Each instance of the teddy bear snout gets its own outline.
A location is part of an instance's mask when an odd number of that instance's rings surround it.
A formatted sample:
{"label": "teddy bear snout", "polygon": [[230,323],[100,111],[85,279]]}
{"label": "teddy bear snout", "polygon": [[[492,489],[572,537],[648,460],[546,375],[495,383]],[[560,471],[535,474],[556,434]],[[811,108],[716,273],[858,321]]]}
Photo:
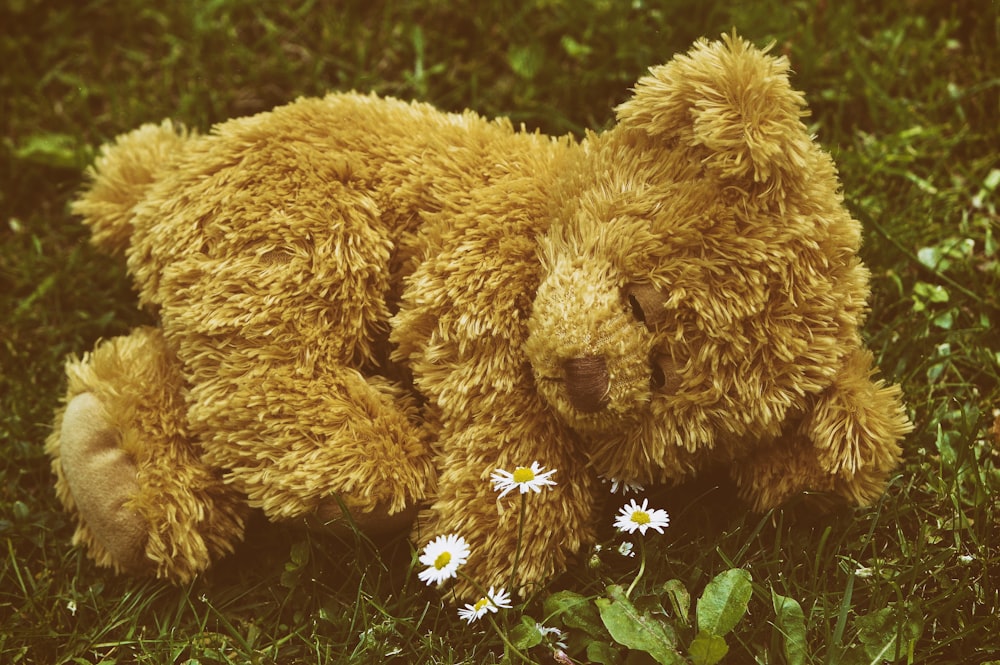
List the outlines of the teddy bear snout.
{"label": "teddy bear snout", "polygon": [[600,411],[608,404],[609,382],[609,376],[606,359],[602,356],[585,356],[568,359],[564,362],[565,382],[569,400],[573,407],[584,413],[594,413]]}

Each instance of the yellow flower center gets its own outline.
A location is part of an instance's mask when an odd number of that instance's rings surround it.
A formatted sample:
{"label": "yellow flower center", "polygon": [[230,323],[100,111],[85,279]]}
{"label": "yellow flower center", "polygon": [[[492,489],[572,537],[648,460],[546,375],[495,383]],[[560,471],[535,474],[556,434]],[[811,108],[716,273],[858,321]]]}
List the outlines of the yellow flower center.
{"label": "yellow flower center", "polygon": [[438,570],[442,569],[449,564],[452,557],[450,552],[445,551],[437,556],[434,562],[434,567]]}
{"label": "yellow flower center", "polygon": [[631,520],[635,523],[641,525],[651,523],[650,515],[646,512],[637,510],[632,513]]}
{"label": "yellow flower center", "polygon": [[535,473],[529,468],[521,467],[517,467],[513,473],[513,481],[519,484],[529,482],[535,479]]}
{"label": "yellow flower center", "polygon": [[482,598],[474,604],[474,608],[477,612],[480,611],[487,606],[488,602],[489,602],[487,598]]}

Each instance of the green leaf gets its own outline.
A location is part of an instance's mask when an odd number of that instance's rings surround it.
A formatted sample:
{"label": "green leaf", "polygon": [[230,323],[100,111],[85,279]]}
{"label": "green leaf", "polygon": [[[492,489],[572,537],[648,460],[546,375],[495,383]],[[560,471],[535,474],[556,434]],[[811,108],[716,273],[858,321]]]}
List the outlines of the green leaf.
{"label": "green leaf", "polygon": [[777,594],[771,589],[772,600],[777,619],[776,624],[783,637],[783,645],[786,661],[790,665],[802,665],[805,661],[807,650],[805,618],[800,605],[795,599]]}
{"label": "green leaf", "polygon": [[515,45],[510,48],[508,52],[508,62],[511,68],[517,75],[523,79],[529,80],[533,79],[540,69],[543,63],[544,55],[542,49],[536,44],[528,45]]}
{"label": "green leaf", "polygon": [[933,246],[920,248],[917,253],[918,261],[927,268],[940,272],[948,271],[956,262],[968,261],[973,254],[975,247],[975,241],[970,238],[949,238]]}
{"label": "green leaf", "polygon": [[291,549],[290,556],[291,562],[296,569],[303,566],[308,562],[310,555],[310,547],[308,542],[304,541],[301,541],[294,544]]}
{"label": "green leaf", "polygon": [[699,631],[707,632],[716,635],[723,636],[732,630],[745,613],[752,593],[751,576],[747,571],[740,569],[730,569],[716,576],[706,587],[696,606],[697,623]]}
{"label": "green leaf", "polygon": [[14,501],[12,512],[16,522],[23,522],[27,520],[30,515],[30,510],[27,504],[20,500]]}
{"label": "green leaf", "polygon": [[546,598],[543,605],[544,615],[546,619],[558,617],[566,627],[579,630],[596,639],[607,634],[596,609],[590,599],[580,594],[568,591],[559,591]]}
{"label": "green leaf", "polygon": [[685,626],[689,625],[689,615],[691,599],[689,593],[680,580],[672,579],[663,584],[663,591],[666,595],[670,603],[671,608],[674,614],[680,621]]}
{"label": "green leaf", "polygon": [[723,637],[705,632],[701,631],[692,642],[689,648],[689,654],[694,665],[717,665],[728,652],[729,648]]}
{"label": "green leaf", "polygon": [[1000,169],[993,168],[989,173],[983,182],[983,187],[992,193],[1000,184]]}
{"label": "green leaf", "polygon": [[943,253],[939,247],[923,247],[918,250],[917,257],[920,263],[931,270],[946,270],[950,267],[950,263],[945,258]]}
{"label": "green leaf", "polygon": [[564,35],[560,41],[563,50],[571,57],[578,60],[582,60],[591,54],[593,50],[589,45],[580,42],[568,35]]}
{"label": "green leaf", "polygon": [[645,612],[640,613],[629,600],[620,586],[614,585],[607,588],[609,598],[599,598],[595,600],[601,619],[615,641],[628,648],[646,652],[662,665],[683,664],[683,659],[676,649],[676,637],[672,628]]}
{"label": "green leaf", "polygon": [[[870,614],[857,617],[855,623],[858,630],[858,639],[862,643],[865,654],[871,662],[894,661],[897,650],[906,654],[906,644],[918,638],[922,632],[922,623],[918,618],[905,616],[904,612],[891,605]],[[901,636],[905,643],[900,647],[897,643]]]}
{"label": "green leaf", "polygon": [[13,152],[18,159],[48,166],[70,169],[79,169],[82,159],[77,150],[77,140],[74,136],[54,133],[31,135]]}
{"label": "green leaf", "polygon": [[586,655],[589,662],[596,663],[603,665],[617,665],[620,661],[620,655],[615,647],[605,642],[595,640],[588,643],[586,649]]}
{"label": "green leaf", "polygon": [[948,302],[950,298],[948,290],[942,286],[925,282],[918,281],[913,288],[914,297],[917,302],[923,303],[927,302],[936,303],[941,303]]}
{"label": "green leaf", "polygon": [[954,321],[954,315],[952,311],[946,311],[934,318],[933,321],[934,325],[945,330],[949,330],[953,327]]}
{"label": "green leaf", "polygon": [[522,651],[529,649],[541,643],[543,639],[543,635],[538,628],[537,622],[529,616],[522,615],[519,624],[513,627],[508,636],[511,643],[518,649]]}

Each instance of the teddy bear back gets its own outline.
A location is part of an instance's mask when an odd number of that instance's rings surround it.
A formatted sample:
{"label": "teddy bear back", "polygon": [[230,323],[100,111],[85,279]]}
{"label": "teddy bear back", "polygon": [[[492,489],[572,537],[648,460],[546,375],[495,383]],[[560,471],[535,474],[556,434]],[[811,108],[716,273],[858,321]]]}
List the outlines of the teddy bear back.
{"label": "teddy bear back", "polygon": [[487,120],[472,112],[445,113],[424,104],[352,93],[334,93],[323,98],[305,98],[265,113],[219,123],[208,133],[196,135],[171,122],[145,126],[121,136],[104,147],[74,208],[91,229],[94,242],[111,253],[125,253],[142,304],[159,312],[169,338],[177,331],[211,334],[260,330],[282,333],[286,349],[304,345],[302,333],[324,331],[322,345],[329,345],[337,326],[321,319],[331,298],[351,292],[340,312],[345,326],[359,321],[366,330],[359,340],[348,340],[336,354],[362,360],[373,358],[373,328],[387,329],[387,300],[398,298],[402,277],[411,270],[426,241],[414,237],[429,216],[460,212],[468,207],[484,183],[521,168],[538,155],[543,162],[556,146],[546,136],[516,131],[508,120]]}

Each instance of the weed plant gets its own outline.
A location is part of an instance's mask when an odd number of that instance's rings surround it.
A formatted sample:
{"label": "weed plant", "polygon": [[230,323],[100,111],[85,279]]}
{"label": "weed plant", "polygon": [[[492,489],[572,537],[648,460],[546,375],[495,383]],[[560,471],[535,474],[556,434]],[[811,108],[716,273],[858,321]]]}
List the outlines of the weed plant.
{"label": "weed plant", "polygon": [[[675,656],[639,645],[606,611],[656,629],[654,640],[673,640],[677,662],[715,662],[720,646],[711,636],[696,646],[698,622],[725,629],[726,663],[1000,663],[1000,334],[1000,62],[998,6],[995,0],[877,2],[801,0],[730,4],[709,0],[359,1],[278,3],[226,0],[170,2],[6,0],[0,7],[0,650],[0,663],[432,663],[553,662],[552,636],[538,639],[535,622],[564,630],[565,651],[578,662],[666,662]],[[671,513],[671,527],[643,543],[644,572],[625,604],[609,610],[637,578],[638,559],[619,555],[609,516],[605,547],[523,604],[468,625],[415,577],[416,554],[403,537],[377,542],[255,523],[237,554],[186,587],[112,576],[70,547],[71,524],[56,503],[43,443],[62,387],[62,359],[150,319],[138,309],[122,264],[95,253],[67,206],[99,144],[144,122],[173,118],[195,128],[326,91],[354,89],[428,101],[446,110],[470,108],[556,134],[606,127],[636,78],[702,36],[716,37],[734,27],[751,41],[788,55],[813,111],[810,127],[839,164],[847,204],[866,228],[863,256],[873,272],[872,310],[865,333],[888,379],[902,384],[916,428],[905,443],[905,461],[882,500],[872,509],[815,515],[794,505],[760,516],[747,513],[724,482],[708,478],[652,497]],[[711,613],[716,600],[730,609]]]}

